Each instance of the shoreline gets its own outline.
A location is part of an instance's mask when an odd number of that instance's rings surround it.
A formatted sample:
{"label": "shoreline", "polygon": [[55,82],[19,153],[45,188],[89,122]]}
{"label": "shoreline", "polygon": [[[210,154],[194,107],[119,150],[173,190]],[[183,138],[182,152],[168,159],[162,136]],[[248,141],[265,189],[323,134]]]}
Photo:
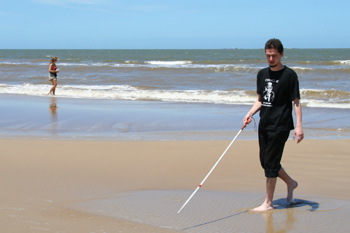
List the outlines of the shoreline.
{"label": "shoreline", "polygon": [[[173,205],[177,209],[194,189],[207,173],[228,145],[229,141],[86,141],[65,140],[0,139],[3,151],[1,156],[0,175],[5,178],[2,184],[3,190],[0,195],[0,217],[6,220],[0,228],[12,232],[37,232],[38,228],[69,232],[84,232],[88,231],[123,232],[176,232],[187,227],[181,226],[181,216],[168,216],[170,209],[161,210],[168,205]],[[327,219],[329,214],[349,214],[350,173],[348,167],[350,160],[348,154],[350,140],[312,140],[308,139],[297,145],[295,141],[288,140],[283,157],[282,165],[291,176],[299,182],[294,197],[320,203],[320,208],[318,220]],[[212,204],[199,207],[194,200],[184,211],[184,216],[199,208],[205,208],[197,214],[193,223],[213,220],[220,217],[220,202],[217,208],[215,202],[221,196],[233,206],[227,212],[250,208],[264,198],[265,186],[265,179],[258,160],[258,143],[250,140],[243,140],[235,142],[195,198]],[[150,192],[149,201],[159,208],[147,211],[158,211],[172,229],[166,229],[164,225],[153,223],[148,214],[136,220],[131,216],[133,208],[138,212],[146,211],[143,206],[135,207],[135,203],[147,197],[144,192]],[[126,218],[117,218],[99,211],[107,211],[110,201],[115,204],[126,192],[128,199],[122,202],[127,206]],[[294,208],[273,210],[275,220],[292,211],[299,211],[301,215],[292,215],[297,221],[293,226],[294,231],[298,229],[300,217],[308,214],[305,206],[298,206]],[[284,183],[278,181],[276,189],[276,199],[283,198],[286,192]],[[245,221],[262,216],[247,213],[238,215]],[[313,222],[309,222],[311,229],[327,232],[327,226],[321,227]],[[205,225],[197,228],[186,229],[185,232],[197,232]],[[85,206],[86,212],[76,207],[79,203]],[[237,206],[238,200],[245,200],[243,207]],[[349,226],[346,220],[339,232]],[[336,210],[339,200],[343,209]],[[179,222],[168,222],[175,217]],[[118,213],[119,209],[112,210],[113,215]],[[211,209],[210,213],[206,214],[206,209]],[[224,226],[230,223],[219,222]]]}
{"label": "shoreline", "polygon": [[[0,95],[0,107],[2,111],[0,115],[0,138],[28,138],[47,139],[80,140],[84,139],[91,140],[140,141],[182,141],[231,140],[242,126],[242,119],[251,106],[243,105],[201,104],[152,101],[128,101],[76,99],[49,97],[41,97],[5,95]],[[349,110],[339,109],[332,109],[310,108],[304,107],[303,111],[304,115],[303,124],[306,137],[310,139],[337,139],[350,138],[350,131]],[[255,115],[256,127],[252,122],[245,130],[237,140],[255,140],[257,136],[256,128],[260,117]]]}

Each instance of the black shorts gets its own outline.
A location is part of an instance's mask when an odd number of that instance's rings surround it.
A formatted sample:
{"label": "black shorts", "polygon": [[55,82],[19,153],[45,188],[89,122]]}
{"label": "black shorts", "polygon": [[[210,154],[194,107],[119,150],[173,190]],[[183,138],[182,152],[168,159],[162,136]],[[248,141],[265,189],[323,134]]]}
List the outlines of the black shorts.
{"label": "black shorts", "polygon": [[55,79],[57,82],[57,74],[55,73],[49,73],[49,80],[52,81],[50,80]]}
{"label": "black shorts", "polygon": [[265,177],[271,178],[278,177],[279,170],[281,169],[281,164],[280,164],[285,144],[289,136],[290,131],[281,131],[265,130],[259,128],[259,136],[260,158],[260,162],[265,171]]}

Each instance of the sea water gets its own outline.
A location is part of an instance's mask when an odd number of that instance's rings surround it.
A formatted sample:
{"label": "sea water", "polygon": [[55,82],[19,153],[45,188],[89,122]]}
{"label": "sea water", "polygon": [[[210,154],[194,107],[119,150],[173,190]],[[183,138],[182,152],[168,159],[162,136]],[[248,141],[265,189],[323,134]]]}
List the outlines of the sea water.
{"label": "sea water", "polygon": [[[184,132],[193,133],[191,139],[229,139],[234,131],[241,126],[242,119],[256,99],[256,75],[259,70],[267,66],[263,49],[223,49],[219,50],[0,50],[0,104],[2,108],[0,124],[0,135],[34,132],[59,136],[67,132],[69,138],[74,130],[81,137],[103,135],[109,137],[128,140],[133,133],[139,135],[131,137],[140,139],[149,137],[148,133],[153,133],[154,138],[170,139],[183,138],[178,135]],[[282,62],[297,72],[299,78],[302,102],[304,107],[304,128],[309,130],[306,135],[315,138],[348,138],[350,126],[349,120],[350,102],[350,49],[286,49]],[[58,77],[58,85],[55,99],[46,97],[51,85],[48,79],[49,60],[54,56],[58,57],[57,66],[60,70]],[[53,112],[48,110],[52,104],[57,105],[57,111]],[[55,135],[47,129],[56,127]],[[211,135],[203,138],[203,131]],[[163,133],[170,133],[174,136],[164,136]],[[253,132],[248,138],[256,138]],[[148,136],[140,137],[139,132]],[[23,112],[26,108],[23,104],[31,107]],[[46,112],[36,116],[41,111]]]}

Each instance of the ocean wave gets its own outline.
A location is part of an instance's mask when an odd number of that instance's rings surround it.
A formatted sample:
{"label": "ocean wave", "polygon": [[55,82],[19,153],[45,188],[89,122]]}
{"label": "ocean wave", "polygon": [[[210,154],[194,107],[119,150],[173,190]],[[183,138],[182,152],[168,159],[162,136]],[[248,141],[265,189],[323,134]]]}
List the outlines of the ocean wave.
{"label": "ocean wave", "polygon": [[[104,68],[102,67],[111,68],[123,68],[150,69],[154,70],[167,69],[199,69],[208,70],[216,72],[257,72],[261,69],[266,67],[265,66],[254,64],[207,64],[193,63],[190,61],[175,61],[171,62],[157,61],[153,61],[142,63],[135,61],[125,61],[125,63],[112,63],[100,62],[88,63],[66,62],[61,62],[56,65],[60,67],[65,67],[80,68],[78,67],[87,68]],[[0,62],[0,67],[1,65],[12,66],[48,66],[48,63],[33,63],[25,62],[27,63],[11,62]],[[290,67],[298,71],[310,71],[314,68],[306,67]]]}
{"label": "ocean wave", "polygon": [[350,92],[345,91],[341,90],[331,89],[332,90],[313,89],[301,89],[300,91],[301,95],[305,96],[309,98],[320,99],[326,99],[335,101],[350,101]]}
{"label": "ocean wave", "polygon": [[308,107],[314,107],[333,108],[337,108],[350,109],[350,92],[339,90],[333,89],[329,90],[315,89],[301,89],[300,91],[303,104]]}
{"label": "ocean wave", "polygon": [[192,64],[194,62],[190,61],[145,61],[146,64],[156,65],[173,66],[184,65],[188,64]]}
{"label": "ocean wave", "polygon": [[0,65],[12,65],[16,66],[23,65],[32,65],[30,64],[34,65],[34,63],[26,62],[16,62],[2,61],[4,62],[0,62]]}
{"label": "ocean wave", "polygon": [[303,67],[321,68],[322,69],[340,69],[344,67],[344,66],[347,67],[350,65],[350,60],[334,60],[330,61],[288,61],[288,63],[292,63],[300,65]]}
{"label": "ocean wave", "polygon": [[104,67],[111,66],[114,64],[108,63],[99,62],[91,63],[78,63],[70,62],[72,63],[60,62],[62,63],[57,63],[57,66],[75,66],[92,67]]}
{"label": "ocean wave", "polygon": [[242,64],[224,64],[220,65],[194,65],[195,68],[199,68],[212,70],[218,72],[227,72],[234,71],[232,72],[241,71],[252,72],[256,72],[264,67],[260,66],[262,67],[246,64],[248,65]]}
{"label": "ocean wave", "polygon": [[333,108],[346,109],[350,109],[350,103],[338,103],[326,102],[321,100],[317,100],[313,99],[314,100],[307,99],[303,99],[302,102],[304,106],[318,108]]}
{"label": "ocean wave", "polygon": [[[61,85],[56,91],[57,97],[78,98],[110,99],[123,100],[139,100],[156,101],[179,102],[204,103],[227,104],[250,104],[254,101],[256,97],[247,95],[245,91],[239,90],[232,91],[214,90],[163,90],[147,89],[143,86],[139,88],[127,85]],[[49,85],[37,84],[39,85],[28,84],[14,85],[0,84],[0,94],[16,94],[38,96],[42,96],[46,95],[51,86]]]}
{"label": "ocean wave", "polygon": [[296,71],[300,70],[301,71],[311,71],[315,69],[315,68],[310,67],[306,67],[294,66],[290,66],[290,68]]}
{"label": "ocean wave", "polygon": [[350,65],[350,60],[337,60],[333,62],[336,63],[344,65]]}
{"label": "ocean wave", "polygon": [[139,63],[139,61],[127,60],[126,59],[125,63],[130,64],[135,64]]}
{"label": "ocean wave", "polygon": [[[222,63],[216,61],[212,63],[208,61],[201,62],[187,61],[146,61],[127,60],[123,61],[96,62],[84,61],[79,62],[65,61],[61,61],[56,65],[60,67],[81,68],[86,68],[93,69],[94,67],[98,68],[117,69],[150,69],[154,70],[163,69],[201,69],[210,70],[216,72],[245,72],[252,73],[257,72],[261,69],[266,67],[265,63],[248,63],[240,62]],[[332,72],[343,72],[348,73],[350,69],[349,64],[350,64],[350,60],[340,60],[338,61],[334,61],[330,64],[319,63],[307,63],[303,64],[302,62],[292,63],[289,66],[297,72],[319,72],[323,73]],[[0,67],[19,67],[17,66],[32,67],[39,66],[41,67],[48,66],[48,62],[45,62],[41,61],[31,61],[27,62],[13,61],[0,61]]]}
{"label": "ocean wave", "polygon": [[[189,69],[210,69],[219,71],[241,70],[248,69],[246,70],[262,68],[264,67],[258,67],[253,64],[195,64],[191,61],[150,61],[141,63],[137,61],[125,61],[125,63],[93,62],[92,63],[86,62],[61,62],[57,63],[57,66],[62,67],[99,67],[122,68],[135,68],[156,69],[163,68],[167,69],[171,68],[178,69],[176,68]],[[0,62],[0,66],[3,65],[19,66],[23,65],[32,66],[48,66],[48,63],[44,62],[35,63],[25,62]]]}
{"label": "ocean wave", "polygon": [[263,68],[264,67],[257,67],[253,65],[248,65],[240,64],[242,65],[224,64],[217,65],[201,64],[188,64],[186,65],[175,65],[171,67],[168,66],[158,65],[143,66],[141,67],[146,68],[154,70],[159,70],[172,68],[175,69],[192,69],[207,70],[215,72],[238,72],[236,71],[245,72],[256,72]]}
{"label": "ocean wave", "polygon": [[[161,90],[144,86],[136,87],[128,85],[60,85],[57,90],[57,97],[96,99],[134,100],[156,101],[177,102],[200,103],[227,104],[233,104],[250,105],[255,102],[256,98],[255,91],[235,90]],[[303,105],[310,107],[345,108],[350,110],[350,93],[345,91],[335,90],[301,89],[301,96]],[[45,96],[48,92],[51,86],[42,84],[30,84],[26,83],[13,85],[5,84],[0,84],[0,94],[13,94],[39,96]]]}
{"label": "ocean wave", "polygon": [[247,72],[256,72],[265,67],[261,66],[257,66],[253,64],[199,64],[195,64],[189,61],[182,61],[166,62],[156,61],[146,62],[142,64],[132,61],[128,61],[128,63],[95,63],[91,64],[85,63],[78,64],[74,63],[61,63],[57,65],[62,66],[76,66],[89,67],[87,66],[94,67],[101,67],[124,68],[129,68],[150,69],[154,70],[167,69],[201,69],[210,70],[216,72],[246,71]]}

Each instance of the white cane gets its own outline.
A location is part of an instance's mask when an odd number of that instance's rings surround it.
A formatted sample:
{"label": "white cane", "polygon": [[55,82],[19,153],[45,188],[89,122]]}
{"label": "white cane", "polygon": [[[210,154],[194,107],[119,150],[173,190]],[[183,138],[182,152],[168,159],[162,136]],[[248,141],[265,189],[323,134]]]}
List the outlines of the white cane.
{"label": "white cane", "polygon": [[181,211],[191,199],[195,194],[201,187],[212,172],[220,161],[224,156],[225,154],[231,146],[238,136],[243,130],[246,126],[246,124],[243,125],[243,126],[234,138],[226,149],[218,160],[206,176],[203,180],[195,190],[192,194],[183,205],[177,213],[178,215]]}

